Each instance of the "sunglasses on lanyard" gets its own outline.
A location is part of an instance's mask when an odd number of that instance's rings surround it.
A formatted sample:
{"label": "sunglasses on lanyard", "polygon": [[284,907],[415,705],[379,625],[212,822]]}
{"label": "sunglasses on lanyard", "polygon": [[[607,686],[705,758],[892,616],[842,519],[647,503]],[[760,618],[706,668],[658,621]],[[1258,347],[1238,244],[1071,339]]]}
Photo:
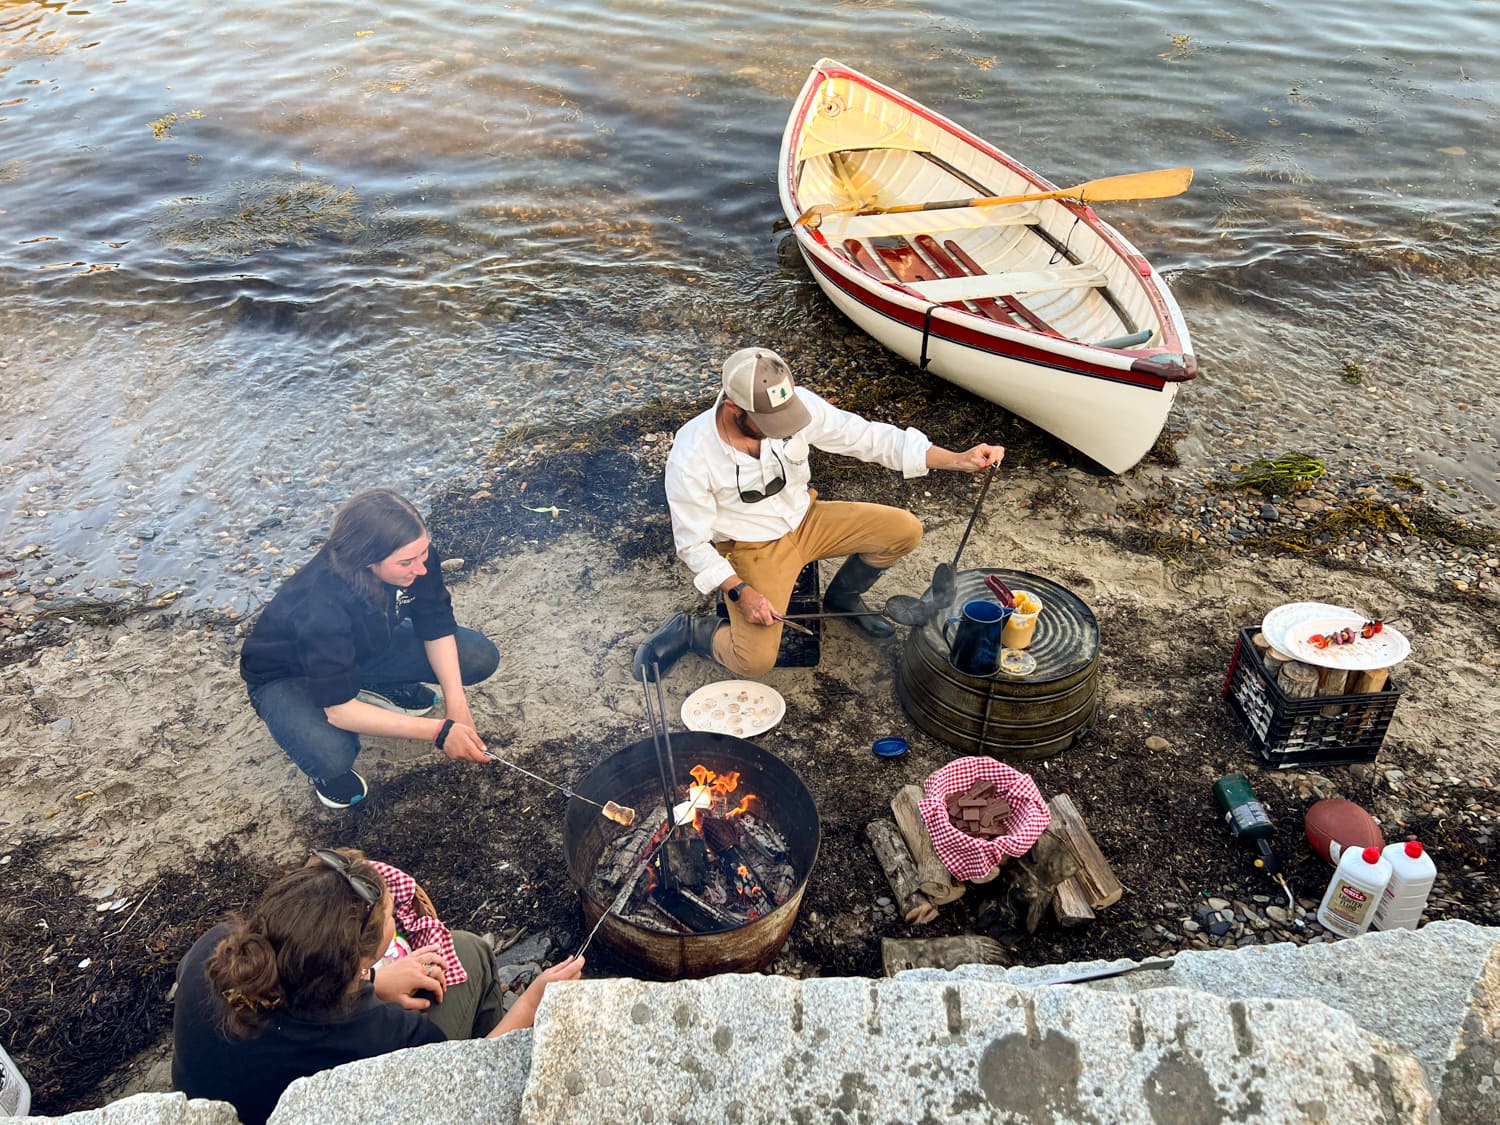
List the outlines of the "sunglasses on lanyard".
{"label": "sunglasses on lanyard", "polygon": [[740,484],[740,467],[736,464],[736,487],[740,500],[747,504],[754,504],[776,495],[786,486],[786,471],[783,463],[773,446],[771,450],[780,467],[781,475],[768,483],[763,490],[744,490]]}

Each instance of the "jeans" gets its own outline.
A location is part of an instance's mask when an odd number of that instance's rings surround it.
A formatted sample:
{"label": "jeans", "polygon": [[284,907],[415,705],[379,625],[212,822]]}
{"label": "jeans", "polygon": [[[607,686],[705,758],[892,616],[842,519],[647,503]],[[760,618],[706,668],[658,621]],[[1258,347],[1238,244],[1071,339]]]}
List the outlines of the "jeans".
{"label": "jeans", "polygon": [[[350,770],[360,749],[359,736],[331,725],[322,706],[313,701],[305,677],[291,677],[248,687],[251,703],[277,743],[299,769],[315,781],[327,781],[341,776]],[[359,666],[361,683],[368,686],[414,682],[436,682],[436,677],[410,621],[401,622],[393,631],[391,645],[376,659]],[[455,635],[462,681],[466,686],[483,681],[496,671],[500,658],[496,646],[479,632],[459,626]]]}

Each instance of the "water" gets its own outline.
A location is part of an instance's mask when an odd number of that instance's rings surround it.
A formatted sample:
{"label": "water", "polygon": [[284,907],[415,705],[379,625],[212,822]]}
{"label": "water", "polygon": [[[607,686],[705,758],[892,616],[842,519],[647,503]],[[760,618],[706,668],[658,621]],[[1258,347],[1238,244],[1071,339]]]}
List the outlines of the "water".
{"label": "water", "polygon": [[1103,209],[1174,281],[1205,372],[1176,399],[1183,476],[1291,449],[1444,482],[1440,502],[1491,523],[1500,497],[1500,426],[1487,356],[1500,321],[1500,20],[1493,4],[1335,2],[1055,3],[854,3],[513,2],[503,6],[420,0],[401,6],[0,0],[0,556],[32,552],[0,586],[106,596],[128,583],[192,588],[185,601],[246,608],[262,598],[282,562],[300,560],[343,496],[381,484],[420,498],[466,471],[509,426],[590,416],[663,395],[699,395],[729,349],[827,331],[825,305],[802,266],[776,249],[775,154],[792,98],[820,54],[835,56],[949,114],[1061,183],[1180,163],[1197,169],[1187,196]]}

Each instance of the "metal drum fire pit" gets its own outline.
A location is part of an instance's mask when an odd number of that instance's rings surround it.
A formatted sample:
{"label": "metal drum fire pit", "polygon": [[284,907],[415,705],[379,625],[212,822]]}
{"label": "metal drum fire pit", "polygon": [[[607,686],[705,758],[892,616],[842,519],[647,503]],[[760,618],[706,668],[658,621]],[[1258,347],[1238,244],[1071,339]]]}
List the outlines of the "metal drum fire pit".
{"label": "metal drum fire pit", "polygon": [[[1092,610],[1065,587],[1035,574],[999,568],[983,568],[959,572],[955,599],[934,622],[908,631],[896,685],[899,699],[913,722],[927,733],[969,753],[1014,760],[1036,760],[1068,749],[1091,724],[1096,707],[1100,633]],[[1043,606],[1029,651],[1036,660],[1035,670],[1021,677],[1000,672],[986,678],[967,674],[953,667],[941,627],[970,599],[995,600],[983,580],[992,573],[1012,589],[1036,594]]]}
{"label": "metal drum fire pit", "polygon": [[[684,732],[670,736],[674,760],[681,771],[698,764],[717,774],[739,773],[739,792],[755,794],[757,813],[787,845],[783,862],[791,866],[791,889],[779,905],[743,924],[710,932],[667,933],[610,913],[601,924],[596,938],[642,975],[659,979],[691,978],[721,972],[751,972],[771,963],[794,923],[820,843],[820,820],[810,792],[790,767],[755,744],[733,736],[700,732]],[[588,930],[609,910],[614,893],[604,894],[595,884],[601,858],[630,831],[599,815],[598,807],[579,800],[569,801],[563,833],[570,879],[580,894]],[[611,800],[638,808],[644,824],[656,809],[656,825],[662,824],[662,792],[655,745],[650,738],[632,744],[605,759],[572,788],[578,796],[602,802]],[[685,797],[690,777],[675,778]]]}

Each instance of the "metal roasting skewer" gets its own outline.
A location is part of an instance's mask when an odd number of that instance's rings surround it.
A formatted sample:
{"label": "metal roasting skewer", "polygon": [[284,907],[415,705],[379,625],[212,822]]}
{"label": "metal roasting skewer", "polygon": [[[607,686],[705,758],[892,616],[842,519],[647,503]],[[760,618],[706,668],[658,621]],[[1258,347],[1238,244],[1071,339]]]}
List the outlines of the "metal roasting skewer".
{"label": "metal roasting skewer", "polygon": [[[636,811],[613,802],[601,803],[576,793],[573,789],[540,776],[487,750],[486,755],[492,761],[507,766],[559,791],[570,798],[595,806],[611,819],[619,823],[633,823]],[[621,816],[627,816],[628,820],[622,820]]]}

